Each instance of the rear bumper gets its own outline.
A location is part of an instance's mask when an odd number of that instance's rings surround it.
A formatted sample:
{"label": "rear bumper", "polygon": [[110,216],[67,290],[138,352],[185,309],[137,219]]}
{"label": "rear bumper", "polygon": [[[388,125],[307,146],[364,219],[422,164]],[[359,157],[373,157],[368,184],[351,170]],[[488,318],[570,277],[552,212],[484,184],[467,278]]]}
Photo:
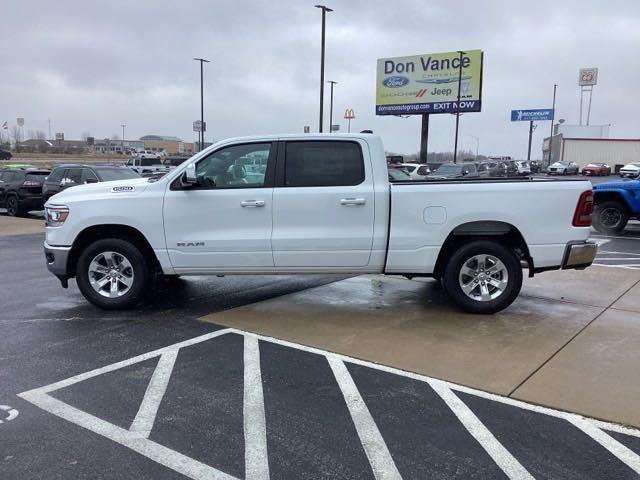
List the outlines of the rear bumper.
{"label": "rear bumper", "polygon": [[45,255],[46,263],[48,270],[60,280],[64,288],[66,288],[67,281],[69,277],[68,266],[68,259],[71,247],[53,247],[44,242],[43,246]]}
{"label": "rear bumper", "polygon": [[597,243],[586,241],[582,241],[580,242],[570,242],[566,247],[561,267],[563,269],[583,269],[591,265],[593,262],[597,253]]}

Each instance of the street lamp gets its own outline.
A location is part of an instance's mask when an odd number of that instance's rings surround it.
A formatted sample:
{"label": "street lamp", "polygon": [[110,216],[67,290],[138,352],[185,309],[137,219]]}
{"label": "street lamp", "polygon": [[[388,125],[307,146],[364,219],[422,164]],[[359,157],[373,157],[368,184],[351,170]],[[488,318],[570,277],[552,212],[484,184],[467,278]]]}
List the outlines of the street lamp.
{"label": "street lamp", "polygon": [[201,126],[199,134],[199,150],[203,150],[204,140],[204,133],[205,129],[203,107],[203,63],[210,63],[210,61],[203,58],[194,58],[194,60],[200,62],[200,96],[201,116],[200,121],[201,119]]}
{"label": "street lamp", "polygon": [[330,91],[330,134],[333,130],[332,128],[333,124],[332,120],[333,118],[333,107],[334,89],[334,85],[338,83],[335,81],[328,81],[327,83],[331,84]]}
{"label": "street lamp", "polygon": [[122,151],[124,154],[124,148],[125,134],[125,130],[126,124],[121,124],[122,130],[122,141],[121,143]]}
{"label": "street lamp", "polygon": [[321,51],[320,86],[320,98],[319,121],[319,133],[323,133],[323,108],[324,86],[324,72],[325,50],[325,36],[326,12],[332,12],[333,10],[323,5],[315,5],[316,8],[320,8],[322,11],[321,43]]}

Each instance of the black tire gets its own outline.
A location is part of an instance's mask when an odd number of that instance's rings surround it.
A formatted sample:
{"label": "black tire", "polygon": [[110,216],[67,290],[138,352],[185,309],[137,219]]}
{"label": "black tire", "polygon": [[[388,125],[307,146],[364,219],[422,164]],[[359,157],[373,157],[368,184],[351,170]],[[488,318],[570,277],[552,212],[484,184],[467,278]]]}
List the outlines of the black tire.
{"label": "black tire", "polygon": [[[117,238],[108,238],[93,242],[80,253],[76,268],[76,282],[83,296],[91,303],[103,309],[110,310],[117,310],[131,308],[139,302],[151,284],[149,267],[142,253],[138,247],[128,241]],[[101,253],[111,251],[123,256],[131,265],[133,272],[133,281],[128,291],[121,296],[112,298],[101,295],[91,286],[89,275],[89,266],[95,257]]]}
{"label": "black tire", "polygon": [[592,217],[592,222],[593,226],[599,233],[606,234],[615,234],[621,232],[626,226],[629,219],[629,214],[624,204],[614,200],[610,201],[606,201],[599,204],[595,205]]}
{"label": "black tire", "polygon": [[25,210],[23,206],[21,206],[17,195],[13,194],[9,194],[6,201],[7,215],[15,217],[21,217],[25,216],[27,212]]}
{"label": "black tire", "polygon": [[[478,240],[463,244],[451,257],[444,268],[443,283],[446,292],[457,305],[467,312],[481,314],[490,314],[498,312],[509,306],[517,297],[521,289],[523,276],[521,264],[514,251],[493,240]],[[461,269],[477,255],[488,255],[502,262],[506,271],[505,281],[506,285],[495,298],[488,300],[475,299],[463,292],[459,281]],[[497,289],[492,292],[497,293]]]}

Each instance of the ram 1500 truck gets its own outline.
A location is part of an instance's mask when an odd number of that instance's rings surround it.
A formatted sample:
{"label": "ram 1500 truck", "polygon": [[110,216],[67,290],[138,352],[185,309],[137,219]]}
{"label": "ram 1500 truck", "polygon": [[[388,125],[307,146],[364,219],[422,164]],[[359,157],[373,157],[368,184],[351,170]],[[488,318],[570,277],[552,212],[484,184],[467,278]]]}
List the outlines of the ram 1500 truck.
{"label": "ram 1500 truck", "polygon": [[[46,240],[44,245],[47,267],[65,285],[73,276],[87,301],[106,309],[126,308],[138,303],[158,275],[287,274],[332,273],[422,276],[438,278],[453,301],[468,312],[493,313],[511,305],[521,288],[524,267],[530,274],[555,269],[582,269],[592,264],[597,246],[588,241],[593,196],[589,181],[570,181],[482,178],[389,183],[384,148],[380,138],[370,133],[238,137],[213,144],[159,179],[137,179],[73,187],[51,198],[46,205]],[[244,165],[254,157],[267,158],[262,168],[249,171]]]}

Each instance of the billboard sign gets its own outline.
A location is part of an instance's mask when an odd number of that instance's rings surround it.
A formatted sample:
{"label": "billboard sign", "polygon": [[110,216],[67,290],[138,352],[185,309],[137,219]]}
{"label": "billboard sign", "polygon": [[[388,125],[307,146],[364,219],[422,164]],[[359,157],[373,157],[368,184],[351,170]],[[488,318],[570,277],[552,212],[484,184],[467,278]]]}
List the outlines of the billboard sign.
{"label": "billboard sign", "polygon": [[463,53],[461,61],[459,52],[434,53],[421,55],[378,59],[377,64],[376,97],[376,115],[456,113],[458,109],[457,100],[458,88],[460,84],[460,112],[480,112],[481,106],[482,71],[483,54],[482,50],[470,50]]}
{"label": "billboard sign", "polygon": [[579,70],[579,86],[592,86],[597,84],[598,68],[584,68]]}
{"label": "billboard sign", "polygon": [[64,133],[62,132],[57,132],[55,135],[55,139],[58,141],[64,141]]}
{"label": "billboard sign", "polygon": [[518,110],[511,110],[511,121],[543,121],[552,120],[554,113],[553,109],[531,109],[525,110],[522,109]]}

